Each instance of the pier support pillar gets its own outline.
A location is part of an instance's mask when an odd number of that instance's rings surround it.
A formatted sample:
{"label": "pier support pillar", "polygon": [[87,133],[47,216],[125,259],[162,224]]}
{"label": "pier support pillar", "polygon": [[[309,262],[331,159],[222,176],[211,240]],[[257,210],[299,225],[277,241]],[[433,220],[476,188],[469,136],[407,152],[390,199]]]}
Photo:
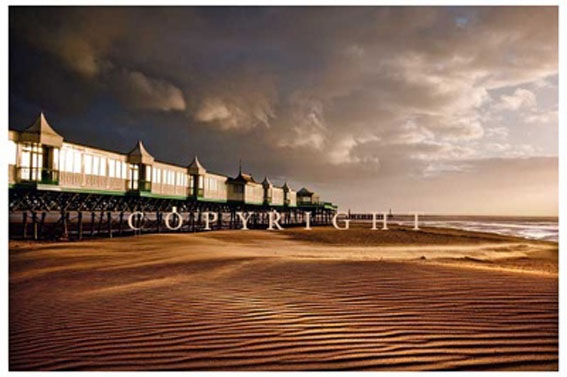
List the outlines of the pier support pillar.
{"label": "pier support pillar", "polygon": [[26,239],[27,237],[27,221],[28,215],[26,210],[24,213],[23,211],[23,219],[22,221],[23,225],[22,234],[23,239]]}
{"label": "pier support pillar", "polygon": [[110,211],[108,212],[107,213],[108,231],[108,237],[111,238],[112,238],[112,215]]}
{"label": "pier support pillar", "polygon": [[82,225],[83,219],[83,214],[80,210],[78,213],[77,228],[77,238],[78,240],[82,240],[83,236],[83,223]]}
{"label": "pier support pillar", "polygon": [[34,212],[32,212],[32,221],[33,235],[33,239],[36,240],[38,239],[38,229],[37,218],[37,214],[34,210]]}

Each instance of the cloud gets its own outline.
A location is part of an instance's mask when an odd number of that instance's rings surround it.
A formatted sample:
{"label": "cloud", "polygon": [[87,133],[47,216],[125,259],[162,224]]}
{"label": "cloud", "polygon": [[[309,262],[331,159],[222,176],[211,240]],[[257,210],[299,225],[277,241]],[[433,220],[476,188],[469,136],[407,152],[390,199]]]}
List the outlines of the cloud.
{"label": "cloud", "polygon": [[418,125],[415,120],[407,120],[400,128],[400,132],[393,135],[387,139],[387,142],[393,144],[417,144],[433,140],[435,136],[433,132],[426,127]]}
{"label": "cloud", "polygon": [[47,48],[52,49],[68,67],[82,75],[90,77],[97,75],[99,72],[99,63],[95,52],[90,44],[76,35],[66,35],[52,41],[51,43],[48,43]]}
{"label": "cloud", "polygon": [[245,131],[260,127],[270,128],[271,124],[271,119],[275,117],[275,111],[274,107],[277,97],[273,78],[269,75],[257,75],[250,67],[239,75],[223,74],[215,78],[213,83],[209,83],[206,87],[197,90],[201,94],[196,106],[193,110],[193,116],[195,120],[222,130]]}
{"label": "cloud", "polygon": [[486,129],[486,134],[488,138],[494,138],[505,139],[507,138],[509,134],[509,130],[507,127],[497,126],[495,127],[491,127]]}
{"label": "cloud", "polygon": [[374,135],[368,135],[356,138],[351,135],[344,135],[330,143],[328,157],[331,164],[337,165],[360,164],[373,165],[375,169],[379,168],[380,158],[375,154],[361,154],[357,153],[358,148],[359,148],[365,144],[379,141],[380,139]]}
{"label": "cloud", "polygon": [[328,127],[326,123],[323,103],[319,100],[314,99],[300,92],[296,92],[289,96],[288,103],[283,112],[287,115],[278,121],[278,132],[273,134],[277,140],[274,141],[277,146],[283,148],[314,148],[318,150],[322,150],[327,142],[328,131]]}
{"label": "cloud", "polygon": [[521,109],[533,110],[537,108],[537,100],[535,94],[529,90],[521,88],[517,88],[512,95],[502,95],[500,98],[500,103],[496,104],[496,108],[500,110],[506,110],[515,111]]}
{"label": "cloud", "polygon": [[[196,119],[203,122],[224,121],[233,117],[233,112],[229,110],[222,100],[214,98],[210,98],[205,100],[195,115]],[[227,128],[231,128],[233,122],[227,123]]]}
{"label": "cloud", "polygon": [[[128,107],[134,109],[165,111],[178,111],[185,110],[186,106],[182,91],[168,81],[128,67],[120,58],[114,56],[113,49],[124,37],[130,34],[133,18],[128,14],[126,9],[96,8],[79,8],[71,9],[49,9],[39,13],[32,8],[13,13],[14,27],[30,43],[40,49],[48,52],[61,61],[68,69],[99,88],[106,88]],[[33,28],[28,28],[31,21]],[[25,25],[18,25],[22,21]]]}
{"label": "cloud", "polygon": [[[334,182],[341,185],[350,180],[375,179],[407,182],[414,177],[437,177],[466,172],[474,160],[556,154],[558,45],[557,7],[292,7],[74,8],[10,8],[10,117],[29,118],[29,108],[60,111],[68,107],[78,107],[83,117],[98,106],[116,111],[107,121],[124,126],[123,135],[136,134],[143,128],[149,137],[168,137],[167,146],[154,151],[185,164],[186,150],[197,150],[210,156],[215,171],[232,171],[238,158],[256,162],[257,174],[290,175],[306,182]],[[101,140],[117,135],[101,129]],[[13,62],[28,62],[39,57],[39,63],[18,65]],[[535,125],[546,125],[530,133]]]}
{"label": "cloud", "polygon": [[223,130],[248,130],[259,126],[270,127],[270,117],[274,116],[269,103],[263,101],[252,104],[246,100],[234,99],[225,99],[217,97],[207,97],[201,101],[199,108],[194,115],[194,119],[200,122],[213,125]]}
{"label": "cloud", "polygon": [[416,160],[435,161],[445,160],[446,161],[457,161],[472,158],[475,154],[474,149],[449,143],[432,142],[428,143],[425,143],[418,146],[412,151],[411,158]]}
{"label": "cloud", "polygon": [[402,180],[391,177],[382,177],[356,187],[356,196],[347,194],[352,192],[352,188],[338,187],[334,184],[322,185],[318,187],[320,191],[335,198],[344,198],[342,208],[363,211],[373,208],[380,210],[392,209],[395,214],[407,212],[420,211],[427,214],[498,215],[550,216],[557,215],[559,192],[557,182],[558,176],[558,158],[493,158],[489,159],[465,161],[458,167],[441,163],[428,165],[426,176],[420,175],[410,179]]}
{"label": "cloud", "polygon": [[491,157],[516,158],[522,158],[531,157],[536,155],[536,149],[532,146],[528,144],[522,144],[516,145],[508,143],[488,143],[482,146],[486,151],[483,155],[484,158]]}
{"label": "cloud", "polygon": [[62,64],[74,72],[89,79],[95,78],[100,72],[102,66],[106,63],[107,55],[113,42],[121,35],[126,32],[128,26],[124,21],[124,9],[114,9],[101,7],[81,8],[62,8],[58,7],[38,9],[33,7],[10,10],[10,30],[40,50],[46,51],[59,59]]}
{"label": "cloud", "polygon": [[186,104],[182,91],[171,83],[158,79],[149,77],[140,72],[123,70],[113,76],[113,80],[112,84],[117,97],[130,108],[140,110],[177,111],[185,110]]}
{"label": "cloud", "polygon": [[543,125],[550,125],[548,124],[556,125],[558,122],[558,110],[550,110],[552,111],[547,111],[533,112],[525,116],[525,122],[530,124]]}

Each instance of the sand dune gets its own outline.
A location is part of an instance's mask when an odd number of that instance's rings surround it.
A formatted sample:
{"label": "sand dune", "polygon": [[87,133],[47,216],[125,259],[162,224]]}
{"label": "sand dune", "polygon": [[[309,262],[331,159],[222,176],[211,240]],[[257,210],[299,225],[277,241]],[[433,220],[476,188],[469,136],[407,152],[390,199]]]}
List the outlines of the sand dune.
{"label": "sand dune", "polygon": [[[64,244],[12,244],[10,254],[10,369],[15,370],[433,370],[558,370],[558,306],[556,269],[550,268],[556,255],[556,245],[494,238],[471,237],[470,241],[456,235],[453,241],[423,232],[422,247],[384,242],[364,247],[358,245],[354,232],[352,246],[339,245],[327,240],[310,243],[292,234],[263,232],[247,233],[173,234]],[[318,230],[324,240],[326,230]]]}

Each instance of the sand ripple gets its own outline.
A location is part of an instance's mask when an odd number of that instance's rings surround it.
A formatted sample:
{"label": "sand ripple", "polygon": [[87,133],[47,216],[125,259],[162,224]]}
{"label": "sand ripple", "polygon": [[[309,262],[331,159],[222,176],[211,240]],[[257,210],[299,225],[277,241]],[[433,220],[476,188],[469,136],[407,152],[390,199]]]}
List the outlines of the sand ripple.
{"label": "sand ripple", "polygon": [[437,369],[456,370],[515,369],[540,370],[557,369],[558,353],[557,278],[405,262],[284,260],[280,258],[251,258],[247,259],[186,261],[170,265],[143,264],[127,269],[95,268],[88,270],[63,269],[10,283],[10,366],[12,370],[283,370],[420,370]]}

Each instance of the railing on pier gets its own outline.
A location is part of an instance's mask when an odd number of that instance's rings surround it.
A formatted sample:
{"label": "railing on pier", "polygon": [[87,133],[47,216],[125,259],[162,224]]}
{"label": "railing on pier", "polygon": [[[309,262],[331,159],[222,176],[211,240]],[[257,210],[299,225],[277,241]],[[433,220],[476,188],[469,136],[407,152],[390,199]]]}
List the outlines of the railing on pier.
{"label": "railing on pier", "polygon": [[[376,213],[376,215],[373,215],[372,213],[348,213],[347,216],[348,219],[356,221],[356,220],[367,221],[371,221],[375,218],[373,217],[376,216],[376,221],[377,220],[383,220],[384,218],[384,213]],[[394,214],[388,213],[386,215],[388,219],[392,219]]]}
{"label": "railing on pier", "polygon": [[58,184],[59,180],[59,171],[51,169],[35,167],[18,167],[16,173],[18,181],[25,183],[28,182],[35,182],[45,184]]}

